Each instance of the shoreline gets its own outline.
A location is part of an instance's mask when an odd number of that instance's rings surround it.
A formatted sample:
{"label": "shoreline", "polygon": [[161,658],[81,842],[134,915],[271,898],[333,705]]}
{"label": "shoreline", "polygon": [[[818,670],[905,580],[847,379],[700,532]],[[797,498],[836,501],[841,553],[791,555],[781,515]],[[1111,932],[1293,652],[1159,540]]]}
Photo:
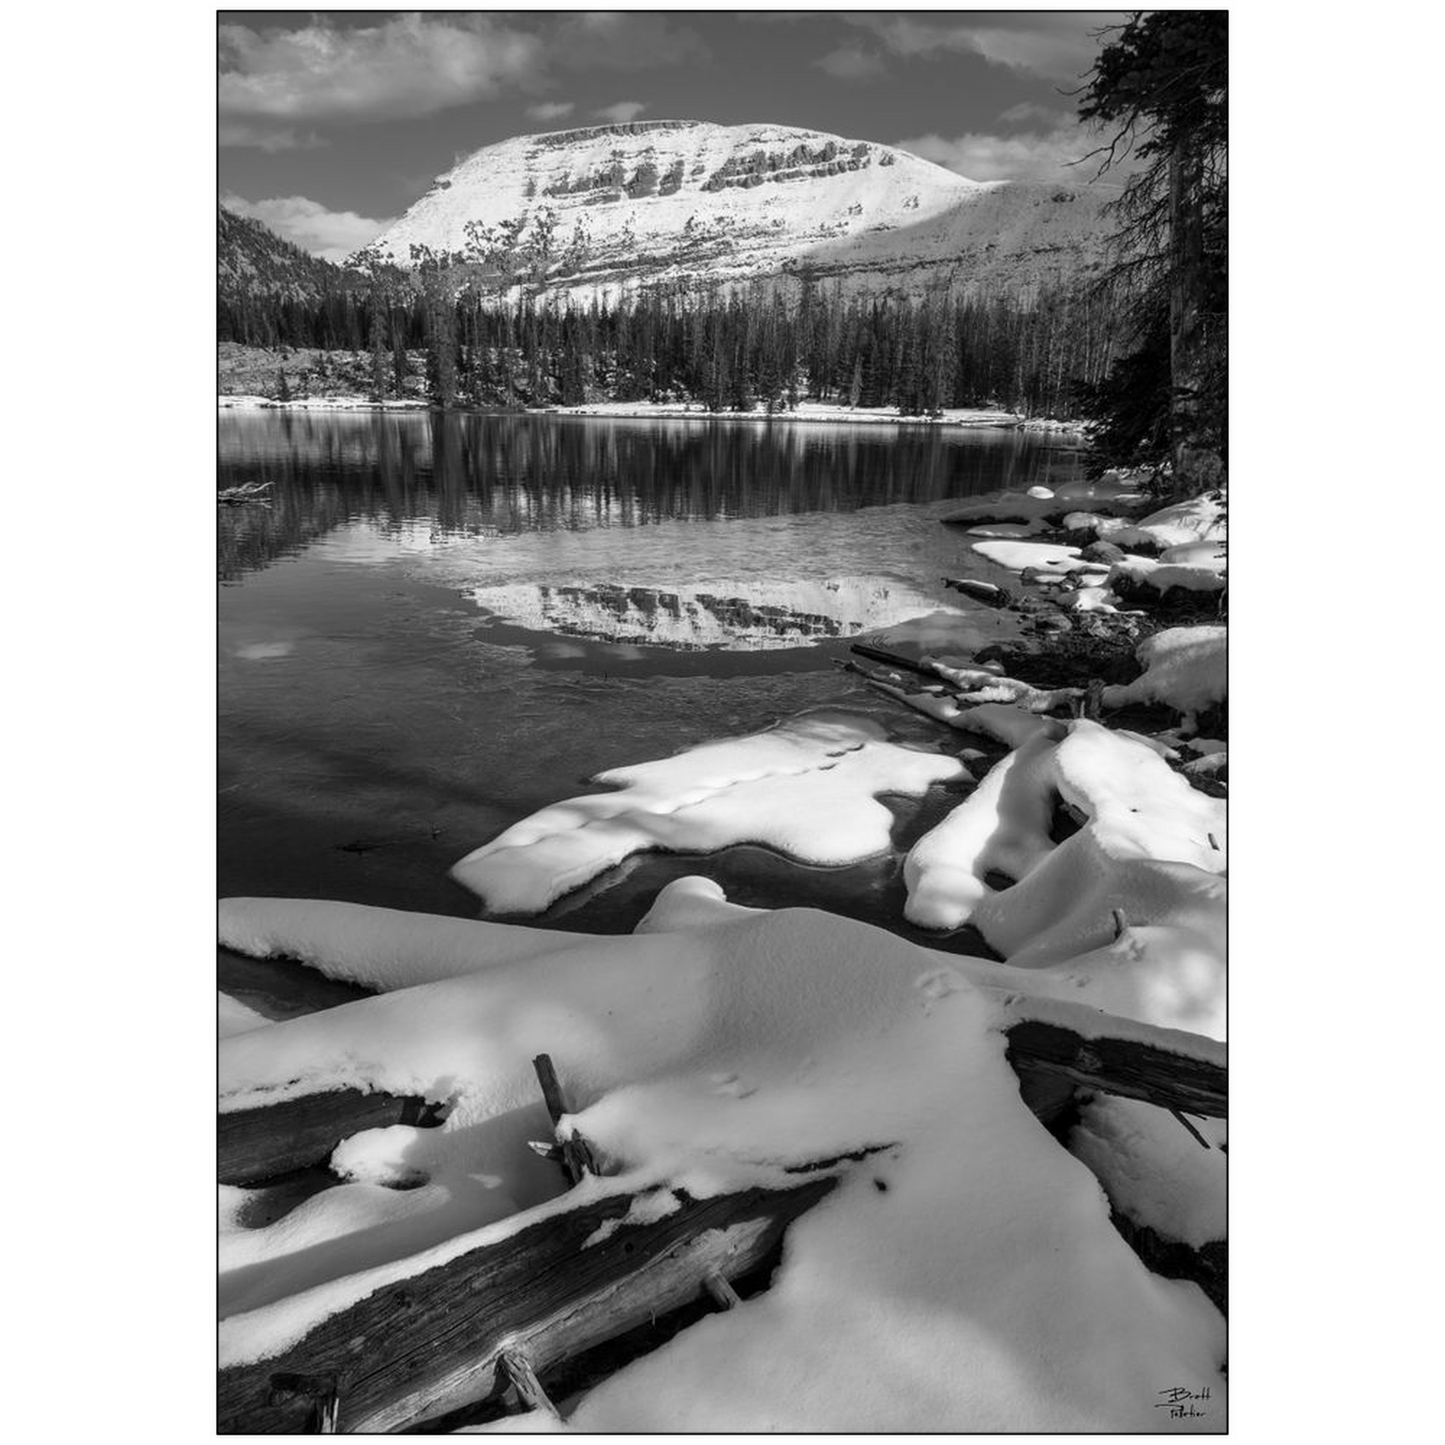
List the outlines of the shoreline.
{"label": "shoreline", "polygon": [[[713,412],[693,403],[627,403],[594,403],[571,407],[549,406],[507,410],[455,409],[453,414],[582,417],[612,419],[806,423],[911,426],[957,429],[1004,429],[1082,436],[1089,422],[1079,419],[1030,418],[1014,412],[984,408],[950,408],[936,416],[904,415],[891,408],[857,408],[804,402],[791,411]],[[218,410],[273,410],[289,412],[405,412],[439,411],[430,402],[419,399],[394,399],[375,401],[363,396],[342,394],[281,400],[254,394],[218,394]]]}

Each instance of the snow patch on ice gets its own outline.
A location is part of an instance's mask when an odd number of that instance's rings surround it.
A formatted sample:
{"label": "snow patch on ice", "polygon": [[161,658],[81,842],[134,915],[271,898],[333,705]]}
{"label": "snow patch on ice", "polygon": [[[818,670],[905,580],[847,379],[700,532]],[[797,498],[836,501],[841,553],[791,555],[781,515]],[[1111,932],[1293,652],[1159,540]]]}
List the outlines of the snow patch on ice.
{"label": "snow patch on ice", "polygon": [[700,746],[666,760],[613,769],[593,781],[619,785],[620,791],[575,798],[540,810],[459,861],[452,875],[500,912],[536,912],[637,851],[710,852],[736,843],[762,843],[809,864],[837,866],[886,852],[894,817],[877,797],[884,792],[918,797],[936,783],[967,775],[958,759],[890,743],[881,724],[860,715],[821,712],[800,716],[766,732]]}

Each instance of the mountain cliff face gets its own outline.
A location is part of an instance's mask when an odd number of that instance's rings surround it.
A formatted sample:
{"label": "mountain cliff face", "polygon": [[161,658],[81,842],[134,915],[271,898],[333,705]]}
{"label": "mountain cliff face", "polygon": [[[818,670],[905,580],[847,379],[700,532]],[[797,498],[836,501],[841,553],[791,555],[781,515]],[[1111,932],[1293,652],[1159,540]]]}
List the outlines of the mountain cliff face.
{"label": "mountain cliff face", "polygon": [[1098,265],[1106,229],[1099,212],[1110,192],[1097,187],[1017,182],[977,183],[889,146],[780,125],[724,126],[696,121],[659,121],[597,127],[516,138],[483,148],[446,173],[373,246],[384,257],[406,266],[414,243],[448,254],[465,250],[469,221],[499,236],[515,227],[515,256],[530,261],[548,290],[613,299],[647,285],[734,286],[806,271],[847,290],[918,295],[943,286],[961,293],[1025,294]]}

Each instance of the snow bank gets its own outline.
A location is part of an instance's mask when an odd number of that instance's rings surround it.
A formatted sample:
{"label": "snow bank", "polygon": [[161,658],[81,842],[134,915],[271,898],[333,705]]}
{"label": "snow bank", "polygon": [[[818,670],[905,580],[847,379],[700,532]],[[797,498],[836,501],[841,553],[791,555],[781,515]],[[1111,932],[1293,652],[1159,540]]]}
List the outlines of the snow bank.
{"label": "snow bank", "polygon": [[[926,927],[956,928],[970,921],[1012,966],[1023,968],[1063,967],[1070,982],[1100,1008],[1164,1026],[1220,1037],[1224,1026],[1223,873],[1227,857],[1224,805],[1190,787],[1151,749],[1089,721],[1070,722],[1062,742],[1038,737],[996,766],[969,798],[915,844],[905,862],[906,917]],[[1088,821],[1058,846],[1048,844],[1048,823],[1061,799]],[[983,875],[995,869],[1019,880],[1000,892],[982,886]]]}
{"label": "snow bank", "polygon": [[1083,559],[1078,548],[1060,545],[1005,540],[971,543],[973,550],[1004,567],[1017,571],[1029,568],[1046,577],[1064,577],[1074,573],[1095,573],[1102,577],[1111,570],[1105,565]]}
{"label": "snow bank", "polygon": [[705,745],[665,760],[609,770],[593,781],[617,785],[621,791],[575,798],[540,810],[460,860],[451,873],[498,912],[536,912],[637,851],[707,852],[743,842],[769,845],[799,860],[818,865],[843,865],[887,851],[894,816],[877,798],[884,792],[918,797],[936,783],[968,775],[959,759],[887,742],[884,727],[869,718],[837,711],[803,715],[766,732]]}
{"label": "snow bank", "polygon": [[329,976],[383,991],[420,984],[586,945],[588,936],[333,901],[232,898],[219,903],[220,943],[231,950],[256,957],[282,957],[300,961]]}
{"label": "snow bank", "polygon": [[910,921],[927,928],[950,929],[960,926],[991,890],[983,881],[985,874],[994,870],[1016,879],[1031,870],[1054,847],[1049,837],[1053,795],[1049,785],[1055,743],[1042,731],[993,767],[976,790],[915,845],[905,860],[904,877],[909,896],[904,914]]}
{"label": "snow bank", "polygon": [[1143,518],[1136,523],[1102,531],[1101,535],[1121,546],[1149,544],[1165,549],[1191,544],[1223,541],[1227,535],[1223,495],[1214,491],[1164,508]]}
{"label": "snow bank", "polygon": [[1182,713],[1184,730],[1193,731],[1198,712],[1223,702],[1227,694],[1227,627],[1206,625],[1166,629],[1143,640],[1135,654],[1146,670],[1129,684],[1107,686],[1102,697],[1105,706],[1113,708],[1133,703],[1161,703]]}
{"label": "snow bank", "polygon": [[1228,1142],[1225,1120],[1191,1118],[1191,1122],[1211,1147],[1204,1149],[1168,1111],[1140,1101],[1101,1095],[1082,1106],[1079,1123],[1070,1136],[1069,1149],[1098,1176],[1115,1208],[1136,1223],[1196,1249],[1226,1237],[1226,1155],[1220,1147]]}
{"label": "snow bank", "polygon": [[352,394],[297,398],[286,401],[250,394],[237,393],[218,395],[218,409],[237,409],[246,410],[265,409],[308,412],[316,411],[412,411],[429,409],[431,403],[424,399],[390,399],[378,401],[359,395]]}
{"label": "snow bank", "polygon": [[[1136,1430],[1223,1427],[1223,1320],[1196,1287],[1151,1276],[1113,1228],[1099,1181],[1037,1125],[1003,1056],[1004,1004],[964,975],[998,966],[937,953],[867,925],[806,909],[757,914],[727,905],[713,886],[691,880],[662,891],[646,932],[507,963],[374,997],[224,1041],[219,1062],[226,1104],[351,1082],[455,1098],[441,1129],[376,1131],[346,1144],[336,1158],[357,1182],[332,1187],[271,1227],[223,1235],[223,1287],[242,1308],[221,1323],[221,1364],[269,1358],[355,1298],[519,1227],[494,1212],[507,1199],[537,1218],[600,1193],[649,1190],[650,1207],[666,1208],[666,1189],[698,1196],[776,1177],[780,1164],[889,1145],[849,1170],[835,1193],[789,1228],[785,1257],[768,1294],[701,1322],[587,1394],[569,1425],[586,1431],[907,1430]],[[557,1200],[558,1173],[524,1146],[549,1130],[529,1060],[550,1051],[577,1110],[572,1120],[618,1172]],[[1163,1423],[1154,1408],[1162,1382],[1212,1391],[1207,1417]],[[427,1178],[420,1189],[386,1188],[402,1168]],[[335,914],[340,952],[356,948],[347,919]],[[449,948],[438,930],[437,974]],[[250,926],[270,928],[257,904]]]}
{"label": "snow bank", "polygon": [[662,419],[728,420],[759,423],[808,422],[974,427],[1023,427],[1033,430],[1081,430],[1083,423],[1051,423],[1047,427],[1026,421],[1021,414],[990,408],[947,408],[934,415],[903,414],[897,407],[858,407],[801,401],[794,408],[769,412],[761,402],[748,411],[710,411],[703,402],[611,401],[563,407],[543,407],[535,410],[557,415],[621,418]]}
{"label": "snow bank", "polygon": [[[1198,592],[1217,592],[1225,589],[1227,570],[1224,553],[1217,549],[1210,549],[1209,560],[1197,560],[1190,562],[1172,562],[1129,554],[1108,571],[1108,584],[1112,587],[1122,581],[1128,584],[1151,587],[1162,594],[1175,587]],[[1187,550],[1198,559],[1200,555],[1192,547]]]}

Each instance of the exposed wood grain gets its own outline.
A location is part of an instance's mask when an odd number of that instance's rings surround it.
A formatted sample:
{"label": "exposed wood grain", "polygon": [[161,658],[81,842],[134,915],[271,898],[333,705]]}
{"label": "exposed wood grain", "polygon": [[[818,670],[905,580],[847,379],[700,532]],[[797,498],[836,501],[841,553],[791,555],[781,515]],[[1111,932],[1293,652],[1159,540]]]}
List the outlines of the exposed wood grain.
{"label": "exposed wood grain", "polygon": [[[282,1356],[221,1371],[219,1378],[219,1428],[222,1433],[295,1433],[305,1431],[312,1406],[308,1396],[274,1403],[270,1379],[279,1372],[337,1377],[340,1431],[381,1432],[407,1428],[502,1393],[510,1383],[499,1361],[504,1350],[522,1351],[535,1373],[696,1299],[713,1272],[728,1280],[745,1273],[774,1250],[788,1224],[824,1197],[837,1183],[831,1173],[782,1190],[755,1188],[700,1201],[681,1195],[681,1208],[651,1223],[622,1224],[634,1197],[620,1194],[525,1225],[500,1243],[485,1245],[382,1289],[328,1318]],[[603,1224],[616,1226],[603,1238],[596,1237]]]}
{"label": "exposed wood grain", "polygon": [[218,1117],[218,1180],[225,1184],[252,1185],[327,1161],[339,1142],[362,1130],[400,1124],[431,1128],[441,1122],[447,1107],[419,1097],[344,1089],[299,1096],[279,1103],[221,1113]]}
{"label": "exposed wood grain", "polygon": [[1059,1025],[1025,1019],[1007,1029],[1007,1058],[1017,1073],[1032,1070],[1059,1075],[1092,1089],[1207,1117],[1227,1118],[1227,1073],[1220,1065],[1126,1038],[1086,1037]]}

